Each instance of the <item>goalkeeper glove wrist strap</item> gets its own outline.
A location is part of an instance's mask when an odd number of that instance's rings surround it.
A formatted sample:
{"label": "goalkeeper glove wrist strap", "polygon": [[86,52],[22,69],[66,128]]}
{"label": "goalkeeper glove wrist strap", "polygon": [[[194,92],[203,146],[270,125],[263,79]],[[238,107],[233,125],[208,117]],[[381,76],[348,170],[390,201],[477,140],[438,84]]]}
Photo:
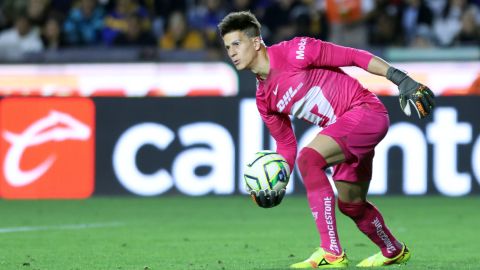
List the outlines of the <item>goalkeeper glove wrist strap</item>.
{"label": "goalkeeper glove wrist strap", "polygon": [[387,78],[397,85],[398,85],[399,90],[400,94],[407,94],[414,91],[415,90],[420,86],[419,83],[414,80],[404,72],[398,69],[391,67],[390,67],[387,72]]}
{"label": "goalkeeper glove wrist strap", "polygon": [[387,79],[388,79],[397,85],[398,85],[404,80],[409,77],[406,73],[400,70],[390,66],[387,71],[387,76],[386,74]]}

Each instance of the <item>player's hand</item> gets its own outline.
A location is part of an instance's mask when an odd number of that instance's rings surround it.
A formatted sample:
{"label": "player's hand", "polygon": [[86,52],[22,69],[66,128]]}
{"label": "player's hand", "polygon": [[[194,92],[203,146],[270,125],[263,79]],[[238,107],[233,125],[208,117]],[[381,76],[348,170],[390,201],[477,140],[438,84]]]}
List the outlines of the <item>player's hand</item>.
{"label": "player's hand", "polygon": [[250,194],[254,202],[259,206],[263,208],[271,208],[276,206],[280,204],[282,200],[285,195],[286,191],[285,189],[281,189],[281,190],[277,192],[276,190],[269,190],[251,191]]}
{"label": "player's hand", "polygon": [[420,119],[424,118],[430,114],[435,106],[434,95],[432,91],[428,87],[417,82],[410,77],[404,72],[392,67],[390,67],[387,73],[387,78],[393,82],[398,85],[399,91],[400,92],[399,99],[401,108],[407,116],[411,116],[412,109],[411,106],[414,108],[417,114]]}
{"label": "player's hand", "polygon": [[435,105],[434,96],[433,92],[427,87],[421,84],[417,83],[418,87],[412,90],[406,90],[402,95],[402,90],[400,90],[399,101],[400,101],[400,105],[402,109],[407,116],[411,116],[411,110],[410,105],[416,110],[417,114],[420,119],[424,118],[430,114],[433,109]]}

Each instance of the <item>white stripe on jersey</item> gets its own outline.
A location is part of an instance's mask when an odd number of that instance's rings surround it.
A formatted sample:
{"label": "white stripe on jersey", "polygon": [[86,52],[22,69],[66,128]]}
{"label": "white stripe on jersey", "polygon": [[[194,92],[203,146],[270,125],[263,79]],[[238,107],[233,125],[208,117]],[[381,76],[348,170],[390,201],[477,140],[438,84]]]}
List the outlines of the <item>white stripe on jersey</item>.
{"label": "white stripe on jersey", "polygon": [[[319,86],[314,86],[300,99],[292,105],[291,110],[292,115],[299,119],[303,119],[314,124],[322,126],[327,126],[336,122],[336,117],[334,113],[334,109],[326,98],[323,94],[323,92]],[[315,107],[317,107],[315,111]]]}

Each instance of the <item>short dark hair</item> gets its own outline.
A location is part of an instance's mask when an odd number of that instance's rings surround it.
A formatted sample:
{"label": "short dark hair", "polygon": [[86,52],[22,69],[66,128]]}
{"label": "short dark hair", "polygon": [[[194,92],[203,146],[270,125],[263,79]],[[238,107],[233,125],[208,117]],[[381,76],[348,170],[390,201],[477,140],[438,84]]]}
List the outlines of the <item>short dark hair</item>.
{"label": "short dark hair", "polygon": [[239,12],[231,12],[218,24],[218,28],[222,37],[231,32],[236,31],[241,31],[245,33],[249,37],[253,37],[260,36],[261,25],[255,16],[249,11],[241,11]]}

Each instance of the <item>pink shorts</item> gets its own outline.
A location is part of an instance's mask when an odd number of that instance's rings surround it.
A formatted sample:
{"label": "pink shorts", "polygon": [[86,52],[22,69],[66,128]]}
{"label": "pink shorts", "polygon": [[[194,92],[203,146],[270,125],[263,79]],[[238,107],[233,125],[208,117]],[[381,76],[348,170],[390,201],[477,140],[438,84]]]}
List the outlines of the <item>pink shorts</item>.
{"label": "pink shorts", "polygon": [[371,109],[363,107],[357,107],[347,112],[337,119],[335,123],[323,129],[320,134],[326,135],[333,138],[341,147],[346,158],[345,162],[338,164],[333,167],[334,172],[333,177],[334,180],[341,180],[350,182],[363,181],[370,181],[372,176],[372,166],[375,146],[384,138],[388,130],[389,124],[389,118],[387,113],[375,111]]}

